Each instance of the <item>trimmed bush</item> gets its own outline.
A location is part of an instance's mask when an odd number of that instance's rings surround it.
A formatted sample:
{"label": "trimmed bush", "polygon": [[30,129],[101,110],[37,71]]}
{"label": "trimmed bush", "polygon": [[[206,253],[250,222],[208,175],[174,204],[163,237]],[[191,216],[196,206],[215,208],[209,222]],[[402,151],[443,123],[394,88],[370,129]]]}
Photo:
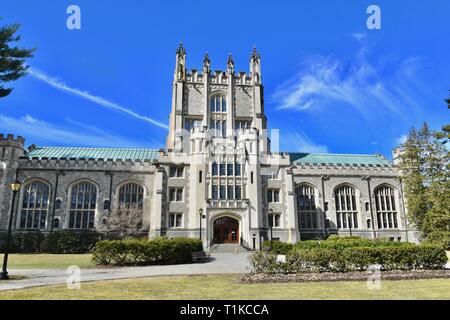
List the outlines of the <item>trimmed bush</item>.
{"label": "trimmed bush", "polygon": [[97,242],[93,251],[93,261],[99,265],[141,265],[164,264],[173,264],[188,263],[192,261],[191,252],[202,251],[203,249],[202,243],[199,239],[183,238],[168,239],[163,237],[152,240],[107,240]]}
{"label": "trimmed bush", "polygon": [[41,245],[41,251],[46,253],[63,254],[68,254],[83,253],[91,251],[94,246],[96,242],[102,239],[102,235],[94,231],[84,231],[78,232],[71,230],[57,230],[50,233],[46,236]]}
{"label": "trimmed bush", "polygon": [[445,251],[442,246],[432,245],[420,245],[408,244],[403,246],[387,247],[379,246],[367,247],[329,248],[319,248],[300,250],[294,250],[286,254],[286,263],[276,262],[276,254],[259,252],[252,255],[252,264],[256,272],[271,273],[291,273],[314,272],[334,272],[363,271],[374,265],[380,265],[382,270],[425,270],[442,269],[448,260]]}
{"label": "trimmed bush", "polygon": [[294,249],[310,249],[319,248],[340,249],[356,247],[399,247],[404,246],[410,244],[406,242],[395,242],[384,238],[374,239],[369,239],[354,237],[330,237],[329,239],[320,241],[315,240],[301,241],[297,242],[294,246]]}
{"label": "trimmed bush", "polygon": [[[94,246],[96,242],[102,239],[102,234],[94,231],[87,230],[83,231],[65,230],[56,230],[52,232],[31,231],[25,232],[12,232],[9,253],[53,253],[58,254],[69,253],[85,253],[90,251]],[[1,250],[4,250],[7,234],[3,232],[0,237],[1,246]]]}
{"label": "trimmed bush", "polygon": [[[293,248],[293,244],[291,244],[279,241],[273,241],[273,246],[271,250],[273,252],[279,254],[285,254],[292,250]],[[263,247],[271,247],[271,241],[264,241],[263,243]]]}

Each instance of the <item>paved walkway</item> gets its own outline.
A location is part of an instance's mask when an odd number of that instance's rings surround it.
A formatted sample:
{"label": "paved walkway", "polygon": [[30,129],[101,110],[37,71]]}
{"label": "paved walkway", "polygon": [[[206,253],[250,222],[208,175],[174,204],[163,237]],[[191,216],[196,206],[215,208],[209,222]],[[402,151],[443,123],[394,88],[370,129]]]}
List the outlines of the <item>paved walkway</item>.
{"label": "paved walkway", "polygon": [[[156,276],[179,275],[214,274],[237,274],[249,272],[251,269],[249,258],[250,252],[236,254],[230,253],[213,253],[211,262],[194,264],[171,265],[136,267],[99,268],[81,269],[81,282],[91,281],[133,278]],[[0,290],[20,289],[30,287],[60,284],[65,284],[70,275],[65,269],[9,269],[9,275],[22,275],[28,277],[21,280],[0,281]]]}

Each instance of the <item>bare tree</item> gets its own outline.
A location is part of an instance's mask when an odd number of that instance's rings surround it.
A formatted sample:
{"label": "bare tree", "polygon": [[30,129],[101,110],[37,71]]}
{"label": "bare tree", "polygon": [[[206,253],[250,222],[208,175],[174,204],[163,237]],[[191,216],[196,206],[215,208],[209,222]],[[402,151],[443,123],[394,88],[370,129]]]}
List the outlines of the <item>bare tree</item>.
{"label": "bare tree", "polygon": [[112,233],[118,235],[121,239],[133,237],[137,235],[142,228],[142,217],[143,213],[142,204],[138,203],[133,204],[128,204],[130,205],[121,204],[114,210],[111,213],[111,214],[103,219],[103,223],[99,229],[104,232]]}

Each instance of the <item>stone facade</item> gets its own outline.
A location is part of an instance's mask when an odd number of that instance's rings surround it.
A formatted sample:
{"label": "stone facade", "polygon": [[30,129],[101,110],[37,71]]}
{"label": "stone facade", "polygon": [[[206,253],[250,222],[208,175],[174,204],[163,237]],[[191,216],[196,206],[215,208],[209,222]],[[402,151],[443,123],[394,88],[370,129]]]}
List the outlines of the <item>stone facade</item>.
{"label": "stone facade", "polygon": [[[186,69],[186,52],[181,44],[176,54],[169,132],[165,149],[131,157],[128,149],[65,149],[66,154],[59,153],[58,148],[40,148],[33,145],[25,152],[23,138],[10,135],[0,138],[0,228],[6,230],[12,195],[7,185],[17,177],[23,184],[16,205],[14,227],[17,231],[41,229],[48,231],[57,228],[97,228],[107,216],[123,202],[133,199],[133,195],[127,196],[131,185],[138,186],[142,216],[142,231],[152,237],[163,235],[171,237],[202,237],[205,247],[218,242],[237,242],[249,248],[259,249],[262,241],[271,237],[292,243],[303,239],[322,239],[331,234],[357,235],[369,238],[388,237],[396,241],[418,241],[418,235],[406,222],[401,182],[397,167],[379,155],[316,155],[313,162],[309,155],[272,152],[265,113],[260,58],[255,48],[250,55],[250,73],[235,73],[232,56],[228,58],[226,71],[211,71],[209,56],[205,56],[202,72]],[[82,185],[93,186],[88,200],[81,200],[78,214],[74,211],[78,205],[75,189]],[[26,211],[29,204],[40,207],[41,218],[33,216],[35,211]],[[27,188],[32,182],[39,182],[42,187]],[[78,198],[86,199],[88,193],[83,190]],[[29,199],[31,193],[45,202]]]}

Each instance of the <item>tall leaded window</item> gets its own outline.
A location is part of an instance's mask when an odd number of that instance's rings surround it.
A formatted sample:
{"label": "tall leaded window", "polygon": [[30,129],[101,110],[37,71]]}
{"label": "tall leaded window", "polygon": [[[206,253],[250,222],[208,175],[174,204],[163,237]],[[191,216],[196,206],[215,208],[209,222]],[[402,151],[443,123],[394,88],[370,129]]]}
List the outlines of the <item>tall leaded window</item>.
{"label": "tall leaded window", "polygon": [[73,229],[89,229],[94,228],[94,223],[96,207],[97,195],[97,190],[96,186],[92,183],[86,181],[82,181],[72,186],[70,194],[70,198],[69,219],[68,228]]}
{"label": "tall leaded window", "polygon": [[227,112],[227,107],[226,96],[225,96],[221,94],[216,94],[210,97],[210,111],[213,112]]}
{"label": "tall leaded window", "polygon": [[335,199],[337,220],[337,224],[338,228],[350,229],[354,228],[358,228],[358,214],[356,194],[355,188],[351,186],[346,185],[340,187],[335,190]]}
{"label": "tall leaded window", "polygon": [[20,215],[20,228],[25,229],[41,229],[45,228],[46,220],[47,216],[49,199],[50,193],[50,187],[46,183],[37,180],[27,184],[22,190],[22,201]]}
{"label": "tall leaded window", "polygon": [[220,169],[220,176],[225,176],[226,172],[226,164],[224,163],[220,163],[219,167]]}
{"label": "tall leaded window", "polygon": [[226,186],[224,185],[220,185],[220,198],[221,200],[225,200],[226,198]]}
{"label": "tall leaded window", "polygon": [[242,196],[241,185],[236,185],[235,188],[235,199],[237,200],[241,200]]}
{"label": "tall leaded window", "polygon": [[212,198],[213,200],[217,200],[218,198],[218,185],[212,185]]}
{"label": "tall leaded window", "polygon": [[318,215],[316,203],[316,195],[315,188],[309,185],[301,185],[296,188],[297,208],[299,215],[301,228],[306,229],[317,229],[319,224],[318,221]]}
{"label": "tall leaded window", "polygon": [[235,163],[235,176],[241,176],[241,164],[239,163]]}
{"label": "tall leaded window", "polygon": [[212,174],[212,176],[217,176],[218,174],[218,164],[215,162],[213,162],[212,165],[212,170],[211,168]]}
{"label": "tall leaded window", "polygon": [[226,117],[227,107],[226,96],[222,94],[216,94],[210,97],[210,109],[211,113],[210,122],[210,129],[215,131],[214,135],[219,136],[226,137],[227,133],[227,124]]}
{"label": "tall leaded window", "polygon": [[378,227],[380,229],[394,229],[398,228],[397,212],[396,207],[395,191],[392,187],[386,186],[378,188],[375,192],[375,198],[377,215]]}
{"label": "tall leaded window", "polygon": [[133,182],[129,182],[129,183],[122,185],[119,190],[119,206],[121,207],[121,211],[125,211],[126,212],[131,213],[131,211],[137,211],[142,214],[143,210],[143,204],[144,190],[142,186],[138,184]]}
{"label": "tall leaded window", "polygon": [[227,199],[229,200],[233,200],[234,198],[234,187],[232,185],[228,185],[227,188]]}

